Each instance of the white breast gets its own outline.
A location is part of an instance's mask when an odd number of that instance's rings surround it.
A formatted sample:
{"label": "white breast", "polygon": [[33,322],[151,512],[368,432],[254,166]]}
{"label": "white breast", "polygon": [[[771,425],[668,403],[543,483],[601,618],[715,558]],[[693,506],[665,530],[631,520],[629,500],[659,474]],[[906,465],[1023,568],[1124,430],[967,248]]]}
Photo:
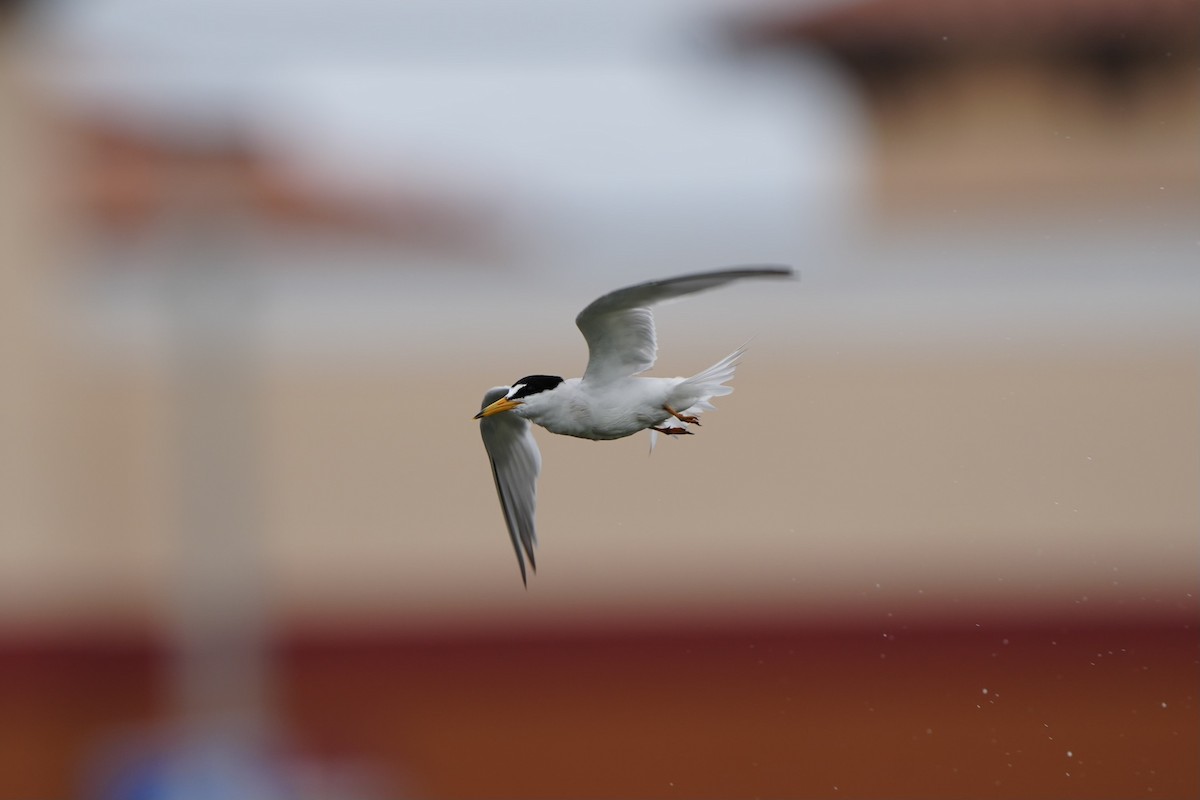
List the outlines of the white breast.
{"label": "white breast", "polygon": [[530,397],[525,405],[518,409],[522,416],[554,433],[596,440],[605,440],[621,438],[663,423],[670,415],[663,408],[669,393],[682,379],[632,377],[597,387],[584,383],[579,379],[569,379],[553,390]]}

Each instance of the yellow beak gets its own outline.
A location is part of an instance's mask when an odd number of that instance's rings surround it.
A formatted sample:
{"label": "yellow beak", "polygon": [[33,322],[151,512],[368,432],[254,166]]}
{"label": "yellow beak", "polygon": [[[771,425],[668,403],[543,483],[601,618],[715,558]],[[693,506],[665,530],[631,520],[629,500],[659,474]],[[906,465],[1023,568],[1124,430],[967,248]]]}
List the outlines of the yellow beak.
{"label": "yellow beak", "polygon": [[511,400],[507,398],[501,398],[480,411],[473,419],[479,419],[510,410],[523,404],[518,400]]}

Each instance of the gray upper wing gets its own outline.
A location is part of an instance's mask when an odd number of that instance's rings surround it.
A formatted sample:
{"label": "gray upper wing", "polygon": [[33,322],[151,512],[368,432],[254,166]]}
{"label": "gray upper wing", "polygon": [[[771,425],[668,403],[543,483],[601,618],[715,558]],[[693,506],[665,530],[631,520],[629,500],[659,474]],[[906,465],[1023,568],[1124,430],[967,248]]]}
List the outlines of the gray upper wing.
{"label": "gray upper wing", "polygon": [[582,380],[589,382],[603,382],[637,374],[652,367],[656,358],[656,335],[651,307],[656,303],[719,287],[734,281],[750,278],[780,278],[793,277],[795,273],[790,267],[774,265],[757,265],[686,275],[642,283],[613,291],[592,302],[577,316],[576,323],[588,343],[590,357]]}
{"label": "gray upper wing", "polygon": [[[489,458],[497,492],[505,520],[517,557],[523,582],[527,581],[525,563],[526,556],[532,568],[536,571],[534,552],[536,544],[535,514],[536,506],[536,484],[541,465],[541,456],[528,421],[511,413],[500,413],[480,419],[481,435]],[[506,394],[510,387],[495,387],[485,394],[481,408],[486,407]]]}

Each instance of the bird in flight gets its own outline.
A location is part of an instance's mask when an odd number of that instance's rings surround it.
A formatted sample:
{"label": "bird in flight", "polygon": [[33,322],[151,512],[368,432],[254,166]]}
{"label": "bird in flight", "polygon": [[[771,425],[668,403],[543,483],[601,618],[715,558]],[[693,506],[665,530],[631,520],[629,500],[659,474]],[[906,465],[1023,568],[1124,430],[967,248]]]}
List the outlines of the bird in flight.
{"label": "bird in flight", "polygon": [[734,391],[726,383],[732,379],[744,346],[692,377],[641,377],[655,363],[657,348],[652,306],[660,302],[722,286],[743,279],[794,277],[791,267],[766,265],[724,269],[646,282],[613,291],[592,302],[575,319],[589,347],[589,358],[582,379],[533,374],[487,392],[477,415],[505,521],[515,550],[523,582],[527,582],[525,558],[536,572],[535,485],[541,469],[541,456],[531,430],[531,422],[554,433],[594,440],[618,439],[649,429],[652,447],[658,433],[675,436],[694,433],[687,426],[700,425],[698,414],[714,408],[708,400]]}

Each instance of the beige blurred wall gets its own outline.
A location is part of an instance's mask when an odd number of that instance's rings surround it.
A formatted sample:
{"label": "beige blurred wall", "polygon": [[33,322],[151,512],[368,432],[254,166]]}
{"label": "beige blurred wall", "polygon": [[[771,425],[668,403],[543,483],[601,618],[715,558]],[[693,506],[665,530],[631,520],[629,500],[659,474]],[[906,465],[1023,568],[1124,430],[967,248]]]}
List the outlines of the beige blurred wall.
{"label": "beige blurred wall", "polygon": [[[663,311],[664,372],[698,371],[753,334],[756,338],[732,394],[694,438],[662,442],[650,458],[646,437],[600,444],[540,435],[547,468],[540,488],[541,572],[522,590],[472,415],[485,388],[534,371],[579,372],[584,350],[569,322],[584,302],[612,286],[592,275],[568,293],[546,293],[516,270],[499,283],[466,273],[437,282],[415,279],[366,346],[247,340],[253,434],[229,451],[247,454],[257,493],[250,516],[265,549],[261,583],[277,621],[351,626],[372,619],[416,627],[616,618],[709,620],[743,614],[813,617],[904,607],[938,615],[1017,607],[1044,614],[1152,615],[1196,608],[1199,461],[1200,337],[1186,309],[1197,288],[1182,263],[1162,270],[1178,282],[1162,289],[1136,277],[1085,308],[1055,281],[1033,282],[988,306],[1002,324],[992,335],[962,335],[981,303],[972,294],[907,312],[880,328],[874,316],[905,305],[894,251],[908,245],[908,265],[920,260],[902,226],[894,240],[863,224],[874,251],[849,242],[840,264],[803,264],[805,282],[772,288],[746,287],[692,301],[690,315]],[[138,250],[137,237],[70,254],[79,218],[53,194],[73,162],[10,62],[0,56],[0,326],[0,403],[0,627],[164,626],[181,569],[184,484],[178,367],[172,360],[169,313],[160,308],[128,347],[122,312],[104,312],[106,286],[130,279],[121,258]],[[1102,253],[1113,229],[1155,242],[1156,270],[1181,255],[1197,193],[1194,167],[1158,194],[1124,196],[1120,175],[1133,174],[1142,190],[1180,158],[1175,144],[1160,158],[1152,127],[1128,147],[1129,159],[1100,168],[1120,143],[1068,149],[1067,178],[1096,171],[1113,209],[1064,235],[1075,209],[1047,201],[1043,184],[1024,183],[1062,149],[1036,150],[1026,173],[1008,171],[1035,137],[1027,124],[1011,149],[990,124],[1030,96],[1028,76],[966,74],[957,136],[947,150],[928,117],[882,149],[884,185],[917,187],[942,176],[984,198],[1008,178],[1024,216],[987,218],[993,233],[973,239],[954,216],[919,226],[931,256],[953,237],[961,249],[1036,272],[1009,243],[1051,237]],[[330,274],[352,287],[356,248],[333,245]],[[1103,140],[1092,104],[1062,112]],[[829,288],[831,271],[856,275],[863,293]],[[968,88],[984,86],[1007,101],[993,109]],[[1178,112],[1172,131],[1195,124],[1194,110]],[[911,280],[930,286],[948,276],[920,273]],[[274,229],[264,224],[256,241],[270,248]]]}
{"label": "beige blurred wall", "polygon": [[[1065,348],[1040,340],[953,350],[906,351],[883,344],[803,344],[787,333],[778,296],[766,302],[774,320],[755,342],[731,394],[693,438],[661,442],[650,457],[646,436],[605,444],[539,434],[546,465],[540,489],[541,572],[522,590],[471,414],[483,389],[529,364],[569,365],[580,359],[581,344],[519,336],[511,351],[491,354],[487,348],[389,349],[367,359],[275,353],[257,364],[255,460],[261,496],[255,505],[266,552],[263,584],[277,621],[338,626],[383,622],[405,626],[533,624],[564,619],[713,620],[750,614],[826,617],[896,608],[940,616],[1024,607],[1031,614],[1149,615],[1186,609],[1195,580],[1200,383],[1194,342],[1169,338],[1121,344],[1107,338]],[[117,360],[89,368],[87,412],[77,419],[73,461],[49,482],[56,493],[72,486],[73,501],[19,558],[21,574],[7,584],[6,622],[153,624],[164,623],[179,554],[178,421],[169,361]],[[666,371],[686,372],[715,358],[710,331],[693,347],[684,323],[670,330]],[[566,333],[571,308],[547,309]]]}
{"label": "beige blurred wall", "polygon": [[1163,601],[1195,579],[1197,404],[1200,400],[1195,348],[1179,344],[1141,352],[1074,352],[1046,358],[1038,349],[906,357],[871,351],[845,352],[840,358],[762,343],[742,371],[738,387],[695,437],[663,444],[648,458],[645,436],[607,445],[541,436],[547,470],[541,486],[542,569],[528,594],[521,591],[474,431],[466,431],[461,398],[474,397],[488,365],[458,358],[450,370],[419,362],[422,384],[437,387],[433,400],[408,413],[412,373],[347,375],[290,370],[279,375],[268,426],[270,543],[282,597],[314,614],[439,615],[447,610],[506,615],[613,612],[643,619],[658,613],[718,616],[749,611],[807,616],[892,602],[904,606],[949,603],[1073,607],[1079,601],[1112,606],[1147,597]]}
{"label": "beige blurred wall", "polygon": [[1194,100],[1200,89],[1197,54],[1165,45],[1161,59],[1117,79],[1077,65],[1020,57],[963,57],[946,67],[923,70],[899,86],[867,94],[875,137],[873,173],[879,213],[883,220],[899,224],[918,216],[944,213],[999,214],[1025,209],[1033,197],[1038,207],[1066,216],[1086,216],[1106,209],[1121,215],[1137,209],[1147,215],[1167,201],[1179,212],[1200,204],[1195,188],[1200,182],[1200,163],[1194,147],[1200,128],[1200,106]]}

